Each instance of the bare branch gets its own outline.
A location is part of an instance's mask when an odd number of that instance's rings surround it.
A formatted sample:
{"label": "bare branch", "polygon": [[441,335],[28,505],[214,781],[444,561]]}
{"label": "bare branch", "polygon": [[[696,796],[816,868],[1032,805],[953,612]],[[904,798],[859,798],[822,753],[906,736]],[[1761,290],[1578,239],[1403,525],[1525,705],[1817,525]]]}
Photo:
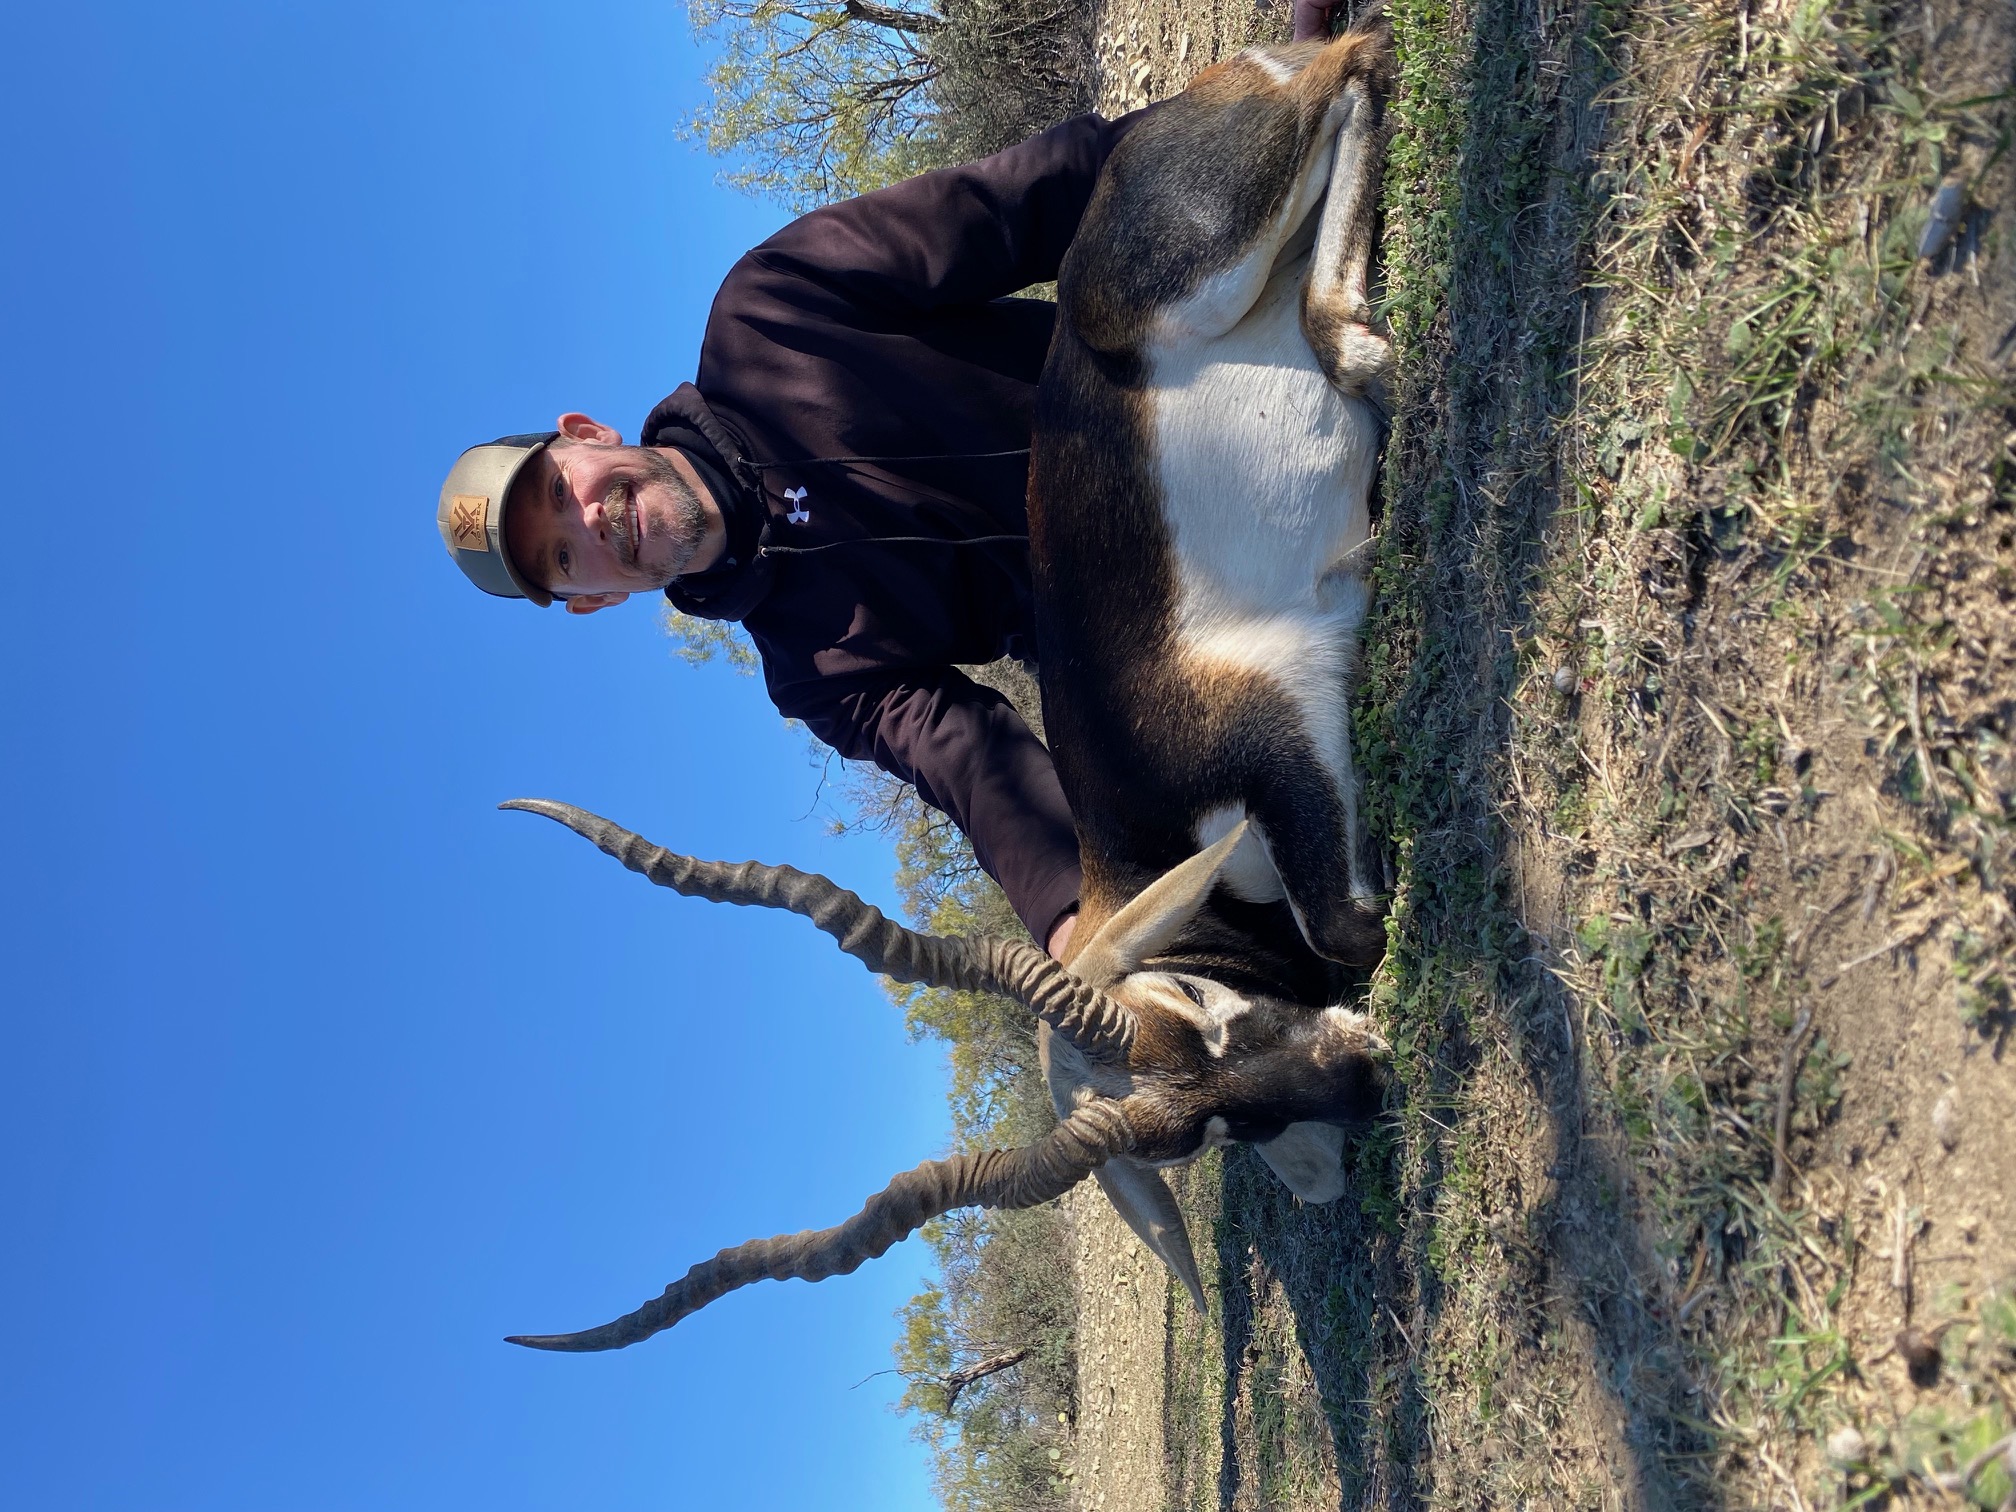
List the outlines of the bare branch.
{"label": "bare branch", "polygon": [[926,34],[943,30],[949,24],[944,18],[924,12],[915,12],[869,0],[844,0],[844,10],[850,18],[901,33]]}
{"label": "bare branch", "polygon": [[960,1394],[971,1384],[1019,1364],[1030,1354],[1028,1348],[1015,1348],[950,1373],[943,1377],[941,1383],[945,1392],[944,1412],[950,1415]]}

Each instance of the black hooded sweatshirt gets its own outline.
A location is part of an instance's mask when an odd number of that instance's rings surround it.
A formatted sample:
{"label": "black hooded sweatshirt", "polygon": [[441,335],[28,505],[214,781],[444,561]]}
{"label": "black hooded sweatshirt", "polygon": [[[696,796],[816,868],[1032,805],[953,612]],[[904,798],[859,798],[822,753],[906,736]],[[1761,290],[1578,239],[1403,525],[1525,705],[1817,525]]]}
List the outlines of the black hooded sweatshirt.
{"label": "black hooded sweatshirt", "polygon": [[1077,900],[1081,880],[1073,823],[1046,750],[1003,698],[955,670],[1007,655],[1036,660],[1024,490],[1035,388],[1052,332],[1053,305],[1009,295],[1055,277],[1108,152],[1133,121],[1084,116],[985,160],[928,174],[804,216],[740,259],[719,290],[707,324],[695,383],[681,386],[646,418],[642,444],[679,447],[693,457],[728,518],[724,560],[665,589],[671,604],[691,616],[742,621],[760,655],[772,701],[846,758],[874,761],[954,819],[1039,943]]}

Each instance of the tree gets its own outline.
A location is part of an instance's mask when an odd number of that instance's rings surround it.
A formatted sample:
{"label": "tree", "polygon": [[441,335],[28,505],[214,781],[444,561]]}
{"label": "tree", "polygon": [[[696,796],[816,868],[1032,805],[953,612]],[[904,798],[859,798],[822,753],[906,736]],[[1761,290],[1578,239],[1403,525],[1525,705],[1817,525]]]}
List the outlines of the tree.
{"label": "tree", "polygon": [[[1075,1297],[1057,1278],[1069,1272],[1068,1219],[1055,1203],[1018,1211],[963,1210],[943,1215],[922,1230],[940,1273],[900,1311],[895,1367],[908,1384],[898,1407],[913,1416],[915,1435],[929,1448],[940,1502],[951,1512],[1060,1512],[1069,1503],[1070,1451],[1076,1412]],[[951,1071],[952,1143],[962,1151],[1026,1143],[1052,1128],[1055,1116],[1037,1062],[1031,1017],[1022,1005],[989,994],[890,984],[891,995],[904,1008],[912,1034],[944,1042]],[[968,842],[944,815],[922,804],[912,788],[870,767],[851,768],[846,789],[855,825],[890,832],[897,846],[897,886],[910,922],[933,933],[1026,936],[1001,891],[978,866]],[[1040,690],[1026,669],[1007,661],[961,669],[1004,694],[1040,736]]]}
{"label": "tree", "polygon": [[924,1236],[938,1262],[941,1283],[927,1286],[897,1315],[903,1328],[893,1353],[907,1386],[899,1407],[913,1416],[913,1433],[931,1452],[934,1482],[947,1512],[1061,1512],[1068,1501],[1069,1458],[1076,1415],[1075,1296],[1059,1279],[1070,1267],[1066,1216],[1054,1204],[1015,1212],[957,1212],[926,1226]]}
{"label": "tree", "polygon": [[723,48],[707,77],[712,100],[696,114],[689,129],[712,153],[739,163],[726,175],[731,183],[803,209],[875,188],[929,166],[934,108],[929,89],[939,70],[925,42],[947,22],[935,9],[852,0],[826,7],[776,0],[688,0],[695,35]]}
{"label": "tree", "polygon": [[825,6],[777,0],[687,0],[695,35],[722,48],[707,77],[711,99],[688,126],[710,152],[732,161],[728,182],[803,209],[872,189],[910,174],[996,151],[1090,107],[1091,8],[1068,0],[851,0]]}
{"label": "tree", "polygon": [[739,623],[703,619],[684,614],[667,604],[661,610],[660,625],[673,643],[673,654],[690,666],[701,666],[720,660],[741,676],[753,676],[760,666],[760,659],[752,643]]}

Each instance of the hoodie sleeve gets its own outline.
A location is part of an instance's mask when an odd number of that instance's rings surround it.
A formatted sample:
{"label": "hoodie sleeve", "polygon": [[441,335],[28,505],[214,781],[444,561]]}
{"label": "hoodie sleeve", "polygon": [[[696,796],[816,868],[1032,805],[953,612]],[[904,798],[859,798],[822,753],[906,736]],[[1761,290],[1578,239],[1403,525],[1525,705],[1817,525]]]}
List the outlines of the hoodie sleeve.
{"label": "hoodie sleeve", "polygon": [[921,669],[900,675],[826,678],[791,690],[772,690],[781,711],[804,721],[813,733],[847,759],[868,761],[912,784],[925,802],[947,814],[972,843],[979,865],[1000,884],[1014,910],[1039,944],[1078,901],[1081,878],[1075,829],[1049,753],[1001,694],[949,669]]}
{"label": "hoodie sleeve", "polygon": [[1110,122],[1096,115],[1083,115],[987,158],[911,178],[881,190],[811,212],[795,221],[746,256],[743,267],[799,277],[860,308],[894,314],[991,300],[1054,278],[1088,203],[1097,175],[1112,147],[1138,119],[1138,112]]}

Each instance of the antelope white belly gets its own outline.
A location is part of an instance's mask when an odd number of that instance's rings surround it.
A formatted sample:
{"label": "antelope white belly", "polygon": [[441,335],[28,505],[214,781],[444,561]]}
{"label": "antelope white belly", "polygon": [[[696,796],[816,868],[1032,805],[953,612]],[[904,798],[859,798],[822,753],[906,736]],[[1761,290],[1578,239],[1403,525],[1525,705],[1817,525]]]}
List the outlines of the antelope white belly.
{"label": "antelope white belly", "polygon": [[1243,617],[1325,611],[1317,585],[1340,558],[1364,542],[1369,532],[1369,497],[1378,442],[1378,420],[1368,405],[1332,389],[1307,346],[1299,321],[1299,297],[1307,261],[1299,259],[1275,273],[1257,304],[1231,331],[1213,339],[1157,342],[1149,350],[1156,469],[1185,602],[1180,611],[1204,624],[1231,614]]}
{"label": "antelope white belly", "polygon": [[[1150,351],[1157,470],[1178,580],[1175,626],[1178,653],[1204,678],[1231,673],[1259,674],[1276,684],[1300,709],[1303,726],[1341,792],[1352,792],[1346,695],[1368,596],[1363,580],[1343,559],[1366,542],[1379,422],[1368,405],[1336,392],[1315,362],[1299,323],[1299,294],[1307,262],[1299,260],[1275,272],[1258,304],[1231,331],[1214,339],[1158,343]],[[1258,901],[1281,896],[1280,882],[1257,834],[1242,845],[1223,875],[1235,892]],[[1224,834],[1240,815],[1228,808],[1199,823],[1199,845]]]}

